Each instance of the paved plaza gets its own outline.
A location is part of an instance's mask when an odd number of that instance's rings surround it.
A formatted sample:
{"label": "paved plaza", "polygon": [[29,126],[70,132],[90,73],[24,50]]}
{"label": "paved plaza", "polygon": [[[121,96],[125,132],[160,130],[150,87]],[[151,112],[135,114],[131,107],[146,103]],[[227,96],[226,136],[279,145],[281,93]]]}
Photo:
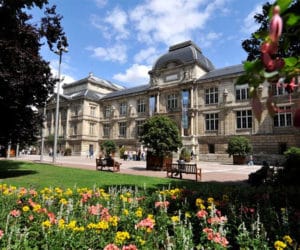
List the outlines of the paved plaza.
{"label": "paved plaza", "polygon": [[[202,169],[202,181],[205,182],[209,181],[226,182],[244,181],[248,179],[249,174],[257,170],[262,167],[259,165],[250,166],[244,165],[223,164],[218,162],[211,162],[197,161],[197,166]],[[122,163],[120,172],[117,174],[128,174],[148,176],[166,178],[166,171],[154,171],[146,170],[146,161],[137,161],[129,160],[125,161],[116,157],[116,160]],[[68,167],[84,169],[88,170],[95,171],[95,174],[101,174],[101,171],[96,171],[95,162],[94,158],[91,159],[84,156],[59,156],[56,160],[56,165]],[[37,162],[41,162],[41,158],[40,155],[23,155],[17,158],[10,158],[13,159],[24,160],[28,161]],[[52,163],[52,158],[48,156],[43,156],[42,162],[47,163]],[[195,180],[195,176],[183,174],[183,179],[190,179]]]}

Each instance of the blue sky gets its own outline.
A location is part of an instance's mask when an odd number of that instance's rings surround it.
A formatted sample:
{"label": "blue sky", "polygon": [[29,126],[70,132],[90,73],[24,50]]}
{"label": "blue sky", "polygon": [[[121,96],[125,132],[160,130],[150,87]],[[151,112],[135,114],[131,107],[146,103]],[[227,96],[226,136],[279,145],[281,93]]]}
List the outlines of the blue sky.
{"label": "blue sky", "polygon": [[[63,16],[62,24],[67,35],[69,44],[68,53],[64,54],[62,60],[61,70],[65,83],[67,83],[87,77],[90,72],[99,77],[121,85],[128,88],[148,83],[149,79],[148,73],[157,58],[168,51],[169,46],[188,40],[191,40],[200,47],[204,55],[210,59],[217,69],[241,63],[247,56],[241,46],[241,42],[249,37],[258,27],[253,18],[254,14],[261,11],[261,7],[267,1],[251,0],[244,1],[240,0],[139,0],[49,0],[50,5],[57,5],[57,12]],[[44,46],[41,52],[44,59],[50,62],[53,72],[57,75],[58,63],[58,56]]]}

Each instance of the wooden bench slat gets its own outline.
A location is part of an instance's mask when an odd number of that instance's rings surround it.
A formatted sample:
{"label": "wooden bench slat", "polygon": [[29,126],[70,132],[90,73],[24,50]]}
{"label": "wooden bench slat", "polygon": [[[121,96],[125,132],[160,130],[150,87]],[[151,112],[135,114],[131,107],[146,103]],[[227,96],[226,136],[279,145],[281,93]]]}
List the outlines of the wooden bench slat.
{"label": "wooden bench slat", "polygon": [[109,159],[104,159],[96,158],[96,170],[105,170],[106,167],[109,171],[111,167],[113,172],[117,172],[120,171],[120,167],[121,163],[118,162],[111,158],[112,159],[107,158]]}
{"label": "wooden bench slat", "polygon": [[196,180],[197,182],[198,180],[198,178],[201,182],[202,174],[201,168],[198,168],[196,163],[171,163],[167,164],[167,177],[169,177],[173,178],[173,175],[174,173],[178,175],[179,174],[181,179],[183,173],[188,174],[195,174]]}

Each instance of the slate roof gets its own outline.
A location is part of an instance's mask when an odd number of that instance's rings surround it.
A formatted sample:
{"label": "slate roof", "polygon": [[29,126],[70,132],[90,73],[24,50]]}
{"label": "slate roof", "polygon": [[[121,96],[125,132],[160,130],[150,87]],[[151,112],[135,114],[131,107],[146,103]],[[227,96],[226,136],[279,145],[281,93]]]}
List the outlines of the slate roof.
{"label": "slate roof", "polygon": [[94,91],[86,89],[86,90],[79,91],[68,95],[63,94],[62,96],[67,99],[70,100],[80,99],[82,98],[87,99],[93,101],[97,101],[101,99],[104,95]]}
{"label": "slate roof", "polygon": [[245,71],[242,64],[238,64],[240,65],[236,65],[222,68],[218,69],[215,69],[209,72],[197,79],[198,80],[205,80],[215,78],[223,77],[228,75],[239,74],[237,73],[242,73]]}
{"label": "slate roof", "polygon": [[150,84],[146,84],[148,85],[143,85],[126,89],[113,92],[107,94],[101,98],[101,100],[110,99],[110,98],[119,97],[125,95],[133,94],[141,92],[146,91],[150,88]]}
{"label": "slate roof", "polygon": [[158,59],[155,63],[152,70],[158,70],[165,67],[169,62],[173,62],[181,64],[185,64],[189,63],[196,62],[206,71],[210,71],[214,69],[214,65],[212,64],[210,60],[203,55],[199,47],[198,47],[191,41],[187,41],[182,43],[174,45],[170,47],[168,52],[160,57]]}

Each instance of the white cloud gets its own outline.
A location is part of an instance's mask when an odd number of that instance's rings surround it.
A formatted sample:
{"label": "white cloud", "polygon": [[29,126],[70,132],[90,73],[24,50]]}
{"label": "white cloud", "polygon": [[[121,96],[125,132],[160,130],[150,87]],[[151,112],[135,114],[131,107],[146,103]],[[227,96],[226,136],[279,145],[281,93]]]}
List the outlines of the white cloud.
{"label": "white cloud", "polygon": [[107,0],[94,0],[97,6],[97,7],[101,8],[105,6],[107,4]]}
{"label": "white cloud", "polygon": [[226,1],[224,0],[213,0],[208,3],[204,0],[193,0],[195,1],[179,0],[175,1],[171,0],[154,0],[148,1],[145,4],[139,5],[130,12],[130,19],[133,21],[138,33],[137,36],[139,40],[150,44],[160,42],[169,45],[189,39],[193,38],[193,32],[198,29],[204,29],[206,23],[212,15],[213,15],[223,6]]}
{"label": "white cloud", "polygon": [[113,76],[113,80],[114,79],[123,83],[127,83],[129,87],[137,86],[143,84],[147,84],[149,81],[149,77],[148,73],[150,69],[151,71],[151,66],[142,65],[138,64],[134,64],[129,68],[128,68],[124,74],[119,73]]}
{"label": "white cloud", "polygon": [[112,61],[116,62],[125,63],[127,60],[127,56],[126,52],[127,52],[127,46],[120,44],[115,45],[115,46],[107,48],[102,47],[90,48],[87,50],[92,50],[93,52],[92,56],[98,58],[99,60]]}
{"label": "white cloud", "polygon": [[125,27],[127,23],[127,13],[117,7],[111,12],[109,12],[105,19],[104,19],[106,23],[110,24],[115,30],[116,31],[116,35],[115,38],[118,39],[124,39],[128,37],[129,33],[126,29]]}
{"label": "white cloud", "polygon": [[211,47],[211,46],[216,40],[220,41],[220,38],[224,35],[221,33],[209,32],[209,33],[204,35],[204,36],[199,39],[200,40],[201,48],[204,48]]}
{"label": "white cloud", "polygon": [[261,26],[257,23],[256,23],[254,18],[255,14],[260,13],[262,13],[262,5],[260,4],[261,5],[256,5],[256,7],[248,14],[246,18],[245,17],[243,21],[243,25],[241,29],[241,30],[244,34],[249,35],[255,32]]}
{"label": "white cloud", "polygon": [[134,61],[137,63],[144,63],[151,64],[151,66],[154,62],[159,56],[159,55],[155,48],[153,47],[149,47],[147,48],[142,50],[137,53],[134,57]]}

